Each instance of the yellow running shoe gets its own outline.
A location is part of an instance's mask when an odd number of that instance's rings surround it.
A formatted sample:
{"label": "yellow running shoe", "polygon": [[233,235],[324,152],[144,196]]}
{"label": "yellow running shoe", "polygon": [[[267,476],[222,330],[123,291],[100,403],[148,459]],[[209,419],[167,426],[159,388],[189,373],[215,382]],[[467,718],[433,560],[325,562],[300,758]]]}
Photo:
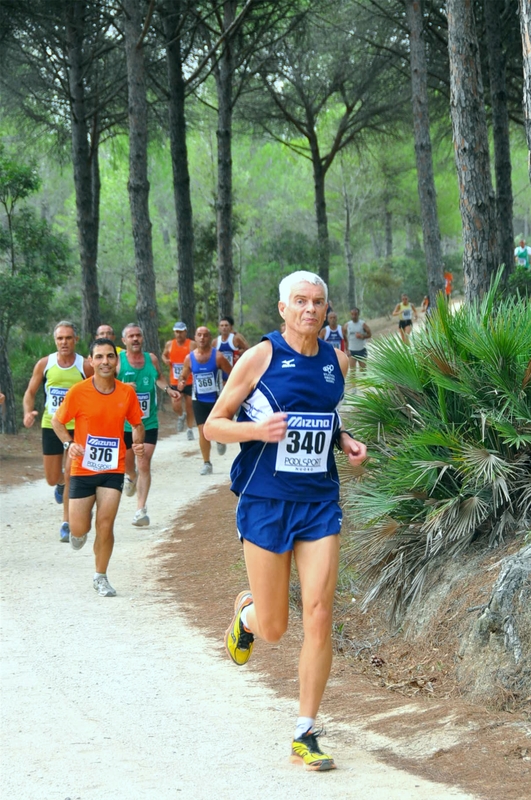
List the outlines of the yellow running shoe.
{"label": "yellow running shoe", "polygon": [[242,591],[236,598],[234,605],[235,614],[225,635],[225,645],[227,652],[234,663],[240,666],[246,663],[249,659],[253,648],[254,636],[252,632],[245,630],[241,618],[241,613],[244,608],[253,602],[251,593],[248,591]]}
{"label": "yellow running shoe", "polygon": [[321,752],[316,738],[323,732],[310,730],[298,738],[292,741],[292,753],[290,759],[291,763],[302,763],[305,769],[311,771],[326,771],[336,769],[335,763],[332,757]]}

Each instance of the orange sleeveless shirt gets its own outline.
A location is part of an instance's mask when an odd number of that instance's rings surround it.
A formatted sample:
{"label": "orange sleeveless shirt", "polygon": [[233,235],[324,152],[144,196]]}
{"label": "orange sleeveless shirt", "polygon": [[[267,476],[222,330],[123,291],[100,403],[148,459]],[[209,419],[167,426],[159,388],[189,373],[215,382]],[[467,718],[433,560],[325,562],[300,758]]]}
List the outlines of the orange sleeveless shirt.
{"label": "orange sleeveless shirt", "polygon": [[[184,345],[179,345],[175,338],[172,342],[169,354],[170,366],[170,384],[174,386],[177,385],[186,356],[191,352],[190,347],[191,343],[191,339],[186,339]],[[186,385],[192,385],[193,381],[192,373],[186,381]]]}

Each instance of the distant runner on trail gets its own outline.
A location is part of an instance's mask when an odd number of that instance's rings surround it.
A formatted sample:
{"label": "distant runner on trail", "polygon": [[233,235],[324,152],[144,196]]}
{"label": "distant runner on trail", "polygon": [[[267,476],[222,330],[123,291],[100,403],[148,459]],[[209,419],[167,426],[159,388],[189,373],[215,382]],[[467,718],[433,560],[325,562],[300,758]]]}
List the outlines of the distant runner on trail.
{"label": "distant runner on trail", "polygon": [[132,426],[126,420],[124,436],[126,447],[124,494],[131,497],[137,492],[137,510],[132,521],[133,526],[140,527],[150,525],[150,520],[147,511],[147,499],[151,483],[151,463],[158,437],[157,386],[169,395],[173,401],[180,398],[179,390],[171,389],[161,372],[157,357],[153,353],[143,352],[143,331],[136,323],[130,323],[122,330],[122,339],[126,349],[119,354],[116,373],[119,380],[132,385],[141,406],[143,426],[145,431],[143,457],[135,464],[135,456],[133,447]]}
{"label": "distant runner on trail", "polygon": [[399,332],[403,342],[408,343],[413,324],[413,316],[416,321],[418,318],[416,307],[409,301],[407,294],[402,294],[401,301],[395,307],[392,313],[393,316],[401,316],[399,323]]}
{"label": "distant runner on trail", "polygon": [[[221,370],[229,374],[233,368],[220,351],[212,347],[212,336],[210,330],[205,326],[201,326],[196,329],[195,337],[196,349],[186,357],[178,385],[181,390],[186,384],[190,375],[193,379],[193,410],[199,433],[199,441],[204,463],[200,471],[200,475],[209,475],[214,471],[210,460],[211,444],[205,437],[203,431],[204,425],[221,391]],[[226,451],[226,444],[217,443],[217,450],[219,455],[223,455]]]}
{"label": "distant runner on trail", "polygon": [[[32,427],[39,412],[34,410],[36,395],[42,384],[45,397],[45,407],[42,418],[42,446],[45,477],[48,484],[55,487],[54,494],[56,502],[63,505],[63,522],[60,529],[60,542],[68,543],[70,533],[69,518],[68,488],[70,477],[70,461],[61,441],[57,437],[52,427],[52,416],[63,401],[69,388],[93,374],[93,370],[89,361],[74,351],[78,340],[74,324],[67,320],[61,320],[55,327],[53,333],[57,351],[39,360],[35,366],[23,399],[23,423],[26,428]],[[69,424],[70,431],[75,427],[73,422]]]}
{"label": "distant runner on trail", "polygon": [[[114,343],[115,343],[116,335],[113,327],[107,324],[101,324],[98,328],[96,332],[95,338],[106,338],[110,339]],[[117,352],[118,355],[123,349],[115,344]]]}
{"label": "distant runner on trail", "polygon": [[330,344],[335,348],[345,352],[345,339],[342,328],[338,324],[338,316],[336,312],[331,311],[328,316],[329,324],[322,328],[318,337]]}
{"label": "distant runner on trail", "polygon": [[[186,357],[196,346],[194,341],[188,338],[186,324],[180,320],[173,325],[174,339],[166,343],[162,356],[163,362],[169,367],[170,375],[170,387],[178,391],[178,383]],[[180,397],[172,399],[172,408],[177,415],[177,432],[183,432],[186,422],[187,428],[187,440],[194,440],[193,432],[194,420],[192,401],[192,376],[190,375],[182,390]]]}
{"label": "distant runner on trail", "polygon": [[[343,429],[337,409],[344,395],[345,379],[349,364],[347,356],[318,339],[327,309],[327,286],[318,275],[301,270],[286,277],[279,285],[279,311],[287,326],[284,335],[275,330],[239,359],[205,425],[205,437],[228,443],[241,442],[241,450],[231,469],[232,491],[239,496],[236,527],[242,540],[249,586],[235,598],[233,618],[224,638],[227,651],[236,665],[244,665],[251,655],[255,637],[277,643],[288,627],[289,593],[292,556],[298,569],[302,595],[304,640],[299,661],[300,697],[299,713],[292,742],[291,760],[304,764],[305,769],[323,771],[336,768],[333,758],[320,750],[315,722],[330,671],[332,656],[332,612],[339,560],[339,536],[343,514],[339,505],[339,481],[333,451],[335,444],[355,466],[366,458],[366,448]],[[241,407],[237,421],[232,419]]]}
{"label": "distant runner on trail", "polygon": [[361,371],[365,371],[366,367],[367,354],[366,341],[371,338],[372,334],[370,328],[360,316],[359,308],[355,307],[350,312],[351,319],[343,326],[343,334],[347,341],[350,358],[350,369],[355,370],[357,365]]}
{"label": "distant runner on trail", "polygon": [[[132,426],[133,452],[140,461],[144,454],[144,428],[142,424],[142,410],[133,387],[115,379],[117,355],[114,343],[108,339],[97,339],[90,346],[90,361],[94,371],[94,377],[72,386],[52,420],[54,431],[71,456],[70,510],[71,522],[70,542],[73,549],[78,550],[84,546],[91,524],[93,508],[96,504],[94,549],[96,570],[93,580],[93,586],[100,596],[110,597],[117,594],[107,579],[107,570],[114,546],[114,523],[120,501],[124,478],[126,450],[123,435],[125,420]],[[73,441],[66,426],[73,419],[76,423]]]}
{"label": "distant runner on trail", "polygon": [[[233,366],[242,353],[249,349],[249,345],[243,335],[233,331],[234,319],[230,316],[225,316],[220,319],[218,327],[220,335],[214,339],[212,346],[218,350],[227,360]],[[224,370],[222,376],[225,383],[229,375]]]}

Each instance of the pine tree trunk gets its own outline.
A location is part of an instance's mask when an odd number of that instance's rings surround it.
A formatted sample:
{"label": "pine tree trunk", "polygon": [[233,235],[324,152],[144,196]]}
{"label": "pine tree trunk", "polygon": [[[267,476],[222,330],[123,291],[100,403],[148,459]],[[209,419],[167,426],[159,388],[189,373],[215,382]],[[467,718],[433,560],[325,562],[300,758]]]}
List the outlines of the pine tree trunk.
{"label": "pine tree trunk", "polygon": [[513,200],[511,174],[511,162],[506,80],[506,57],[502,47],[500,20],[504,4],[498,0],[484,0],[491,102],[496,184],[496,211],[498,254],[498,264],[505,264],[504,275],[505,280],[513,270],[514,262]]}
{"label": "pine tree trunk", "polygon": [[84,94],[84,58],[83,51],[85,3],[78,0],[74,0],[65,4],[66,14],[66,29],[69,67],[68,74],[70,93],[72,156],[76,200],[77,224],[81,269],[82,291],[82,334],[87,337],[94,335],[100,321],[97,267],[99,210],[95,215],[95,209],[99,202],[99,192],[95,192],[93,168],[97,168],[97,142],[93,143],[92,160],[88,134],[87,111]]}
{"label": "pine tree trunk", "polygon": [[[392,216],[392,212],[386,207],[385,212],[384,216],[385,230],[385,254],[387,259],[392,258],[393,254],[393,239]],[[387,206],[388,201],[386,201],[386,205]]]}
{"label": "pine tree trunk", "polygon": [[15,395],[12,375],[7,352],[7,341],[0,335],[0,389],[5,396],[5,403],[0,408],[0,413],[3,419],[2,432],[8,434],[17,434]]}
{"label": "pine tree trunk", "polygon": [[465,295],[467,302],[482,296],[489,286],[490,279],[496,268],[497,241],[496,236],[495,201],[490,172],[488,135],[478,46],[473,9],[473,0],[447,0],[448,32],[448,42],[450,69],[451,111],[454,147],[459,184],[460,208],[463,228]]}
{"label": "pine tree trunk", "polygon": [[190,189],[190,180],[187,151],[185,107],[185,88],[180,39],[177,32],[183,9],[181,0],[167,0],[164,10],[164,30],[167,43],[166,48],[169,94],[169,132],[173,174],[174,199],[177,224],[179,316],[186,324],[191,335],[195,330],[195,306],[193,248],[194,243],[192,207]]}
{"label": "pine tree trunk", "polygon": [[139,0],[124,0],[124,24],[128,82],[129,148],[129,177],[128,186],[135,253],[135,263],[137,294],[136,310],[138,323],[143,330],[145,349],[159,356],[161,351],[158,336],[158,317],[152,245],[152,229],[149,213],[149,191],[147,150],[148,140],[148,114],[143,44],[140,40],[142,29],[142,20]]}
{"label": "pine tree trunk", "polygon": [[[319,275],[328,286],[329,283],[330,249],[325,190],[325,178],[326,174],[321,160],[317,138],[316,136],[311,136],[309,140],[313,170],[314,184],[314,196],[317,230],[317,270]],[[313,126],[309,124],[309,130],[313,130]]]}
{"label": "pine tree trunk", "polygon": [[348,287],[348,305],[349,309],[355,308],[357,303],[356,296],[356,287],[352,249],[350,240],[351,234],[351,217],[350,202],[344,180],[342,185],[345,211],[345,222],[344,243],[345,257],[347,269]]}
{"label": "pine tree trunk", "polygon": [[523,101],[524,121],[528,151],[528,168],[530,183],[531,181],[531,0],[520,0],[520,23],[522,39],[523,57],[524,86],[523,93]]}
{"label": "pine tree trunk", "polygon": [[[217,191],[217,246],[219,286],[218,303],[220,316],[233,314],[234,292],[234,274],[232,244],[232,223],[233,201],[232,178],[232,132],[234,61],[230,37],[225,43],[215,71],[218,106],[217,131],[217,158],[218,168]],[[235,19],[237,3],[233,0],[227,0],[223,5],[223,29],[227,31]]]}
{"label": "pine tree trunk", "polygon": [[415,148],[419,199],[420,203],[424,250],[426,259],[428,294],[433,304],[438,293],[444,291],[443,263],[433,166],[428,99],[428,77],[425,44],[423,33],[423,14],[420,0],[406,0],[406,15],[409,28],[410,60]]}

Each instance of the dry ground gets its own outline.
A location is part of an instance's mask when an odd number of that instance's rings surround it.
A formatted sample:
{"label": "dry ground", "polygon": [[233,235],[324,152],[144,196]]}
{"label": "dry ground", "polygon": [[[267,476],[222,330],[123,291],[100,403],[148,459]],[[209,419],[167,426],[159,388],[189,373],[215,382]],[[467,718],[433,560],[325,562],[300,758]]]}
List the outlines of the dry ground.
{"label": "dry ground", "polygon": [[[459,628],[454,617],[457,602],[473,607],[483,588],[470,585],[466,598],[449,598],[429,638],[411,645],[401,636],[392,637],[387,630],[384,618],[376,612],[361,614],[347,589],[338,594],[335,633],[336,655],[323,707],[327,717],[356,727],[354,734],[363,746],[363,729],[381,736],[381,758],[430,779],[457,786],[487,800],[523,800],[531,795],[531,726],[523,711],[503,712],[466,703],[460,695],[454,675]],[[155,546],[152,555],[161,574],[161,604],[180,604],[191,621],[221,642],[231,612],[233,597],[246,585],[242,551],[235,534],[234,519],[235,498],[226,487],[212,491],[210,499],[191,506],[175,526],[172,542]],[[280,646],[257,645],[249,667],[265,675],[270,686],[281,695],[295,698],[297,691],[297,660],[300,643],[300,621],[296,575],[293,581],[293,607],[290,628]],[[16,437],[0,436],[0,466],[2,487],[43,477],[40,450],[40,429],[35,428]],[[174,432],[174,420],[169,412],[161,413],[162,433]],[[182,552],[191,555],[183,560]]]}

